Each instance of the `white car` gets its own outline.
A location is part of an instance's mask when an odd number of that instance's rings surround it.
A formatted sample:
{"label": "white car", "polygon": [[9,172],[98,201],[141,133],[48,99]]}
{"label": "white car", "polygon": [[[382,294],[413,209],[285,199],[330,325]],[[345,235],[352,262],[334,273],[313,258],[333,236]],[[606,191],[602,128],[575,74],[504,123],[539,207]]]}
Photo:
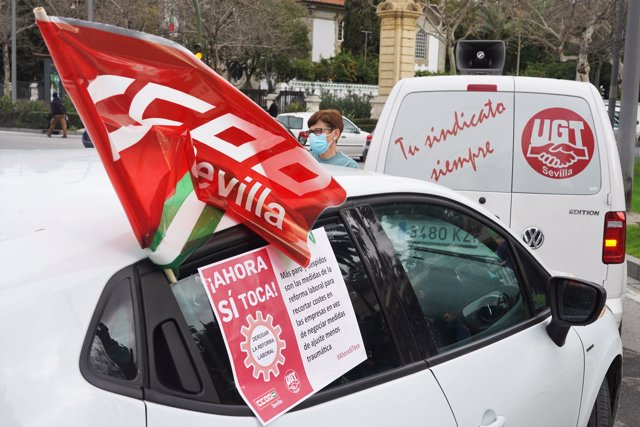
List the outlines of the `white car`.
{"label": "white car", "polygon": [[[491,214],[456,193],[434,184],[343,168],[330,169],[350,197],[342,207],[326,210],[313,227],[324,227],[346,283],[368,359],[272,423],[274,426],[364,425],[369,426],[612,426],[621,386],[622,347],[614,318],[605,306],[605,291],[600,286],[569,278],[553,277],[530,250]],[[95,150],[0,151],[0,225],[0,425],[4,427],[31,426],[256,426],[260,424],[238,394],[223,339],[202,285],[197,280],[197,268],[263,246],[265,242],[242,226],[232,226],[220,231],[181,266],[178,283],[170,284],[164,273],[152,265],[139,246]]]}
{"label": "white car", "polygon": [[[343,116],[344,128],[337,147],[345,154],[358,160],[364,160],[365,147],[371,140],[371,134],[367,132],[363,131],[347,118]],[[295,113],[284,113],[277,116],[276,120],[286,125],[297,138],[300,143],[309,148],[307,144],[308,132],[307,122],[313,113],[309,112],[297,112]]]}

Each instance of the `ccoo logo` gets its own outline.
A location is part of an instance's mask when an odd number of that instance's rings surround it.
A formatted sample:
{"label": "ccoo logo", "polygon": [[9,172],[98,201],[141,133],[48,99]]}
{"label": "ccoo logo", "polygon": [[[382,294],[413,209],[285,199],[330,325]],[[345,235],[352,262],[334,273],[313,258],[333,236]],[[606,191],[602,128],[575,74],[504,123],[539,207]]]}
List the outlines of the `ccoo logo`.
{"label": "ccoo logo", "polygon": [[593,157],[595,144],[593,131],[587,122],[578,114],[571,110],[563,108],[549,108],[536,113],[526,124],[523,131],[521,144],[523,153],[528,163],[535,171],[544,176],[554,179],[564,179],[572,177],[583,171],[588,165]]}

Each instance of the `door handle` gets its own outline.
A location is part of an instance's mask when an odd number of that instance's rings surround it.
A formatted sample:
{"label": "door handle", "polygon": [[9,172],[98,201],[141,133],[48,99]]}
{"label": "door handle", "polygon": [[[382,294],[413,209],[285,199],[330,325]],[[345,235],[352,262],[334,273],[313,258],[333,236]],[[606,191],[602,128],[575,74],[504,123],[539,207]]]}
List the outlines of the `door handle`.
{"label": "door handle", "polygon": [[506,422],[506,418],[503,416],[497,415],[499,416],[496,416],[494,421],[490,424],[483,424],[479,427],[504,427],[504,426]]}

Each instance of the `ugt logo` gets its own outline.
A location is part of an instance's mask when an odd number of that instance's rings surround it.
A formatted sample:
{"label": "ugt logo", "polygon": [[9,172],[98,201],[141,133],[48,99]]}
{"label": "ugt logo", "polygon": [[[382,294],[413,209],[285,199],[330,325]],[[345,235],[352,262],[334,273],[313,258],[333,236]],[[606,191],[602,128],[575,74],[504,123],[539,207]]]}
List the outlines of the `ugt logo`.
{"label": "ugt logo", "polygon": [[563,108],[550,108],[541,111],[534,115],[525,125],[522,136],[522,148],[524,156],[531,167],[540,174],[553,179],[564,179],[577,175],[587,167],[593,157],[595,143],[593,132],[588,123],[578,114],[571,110]]}

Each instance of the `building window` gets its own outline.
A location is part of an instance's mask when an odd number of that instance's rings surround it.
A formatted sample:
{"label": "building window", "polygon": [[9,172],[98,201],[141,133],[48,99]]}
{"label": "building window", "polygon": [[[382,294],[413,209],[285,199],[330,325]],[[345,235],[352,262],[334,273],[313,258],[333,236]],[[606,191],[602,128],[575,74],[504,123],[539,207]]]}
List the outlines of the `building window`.
{"label": "building window", "polygon": [[415,55],[416,59],[426,59],[426,33],[423,29],[418,29],[416,36],[416,42]]}
{"label": "building window", "polygon": [[341,42],[344,41],[344,21],[340,21],[338,24],[338,31],[337,40]]}

